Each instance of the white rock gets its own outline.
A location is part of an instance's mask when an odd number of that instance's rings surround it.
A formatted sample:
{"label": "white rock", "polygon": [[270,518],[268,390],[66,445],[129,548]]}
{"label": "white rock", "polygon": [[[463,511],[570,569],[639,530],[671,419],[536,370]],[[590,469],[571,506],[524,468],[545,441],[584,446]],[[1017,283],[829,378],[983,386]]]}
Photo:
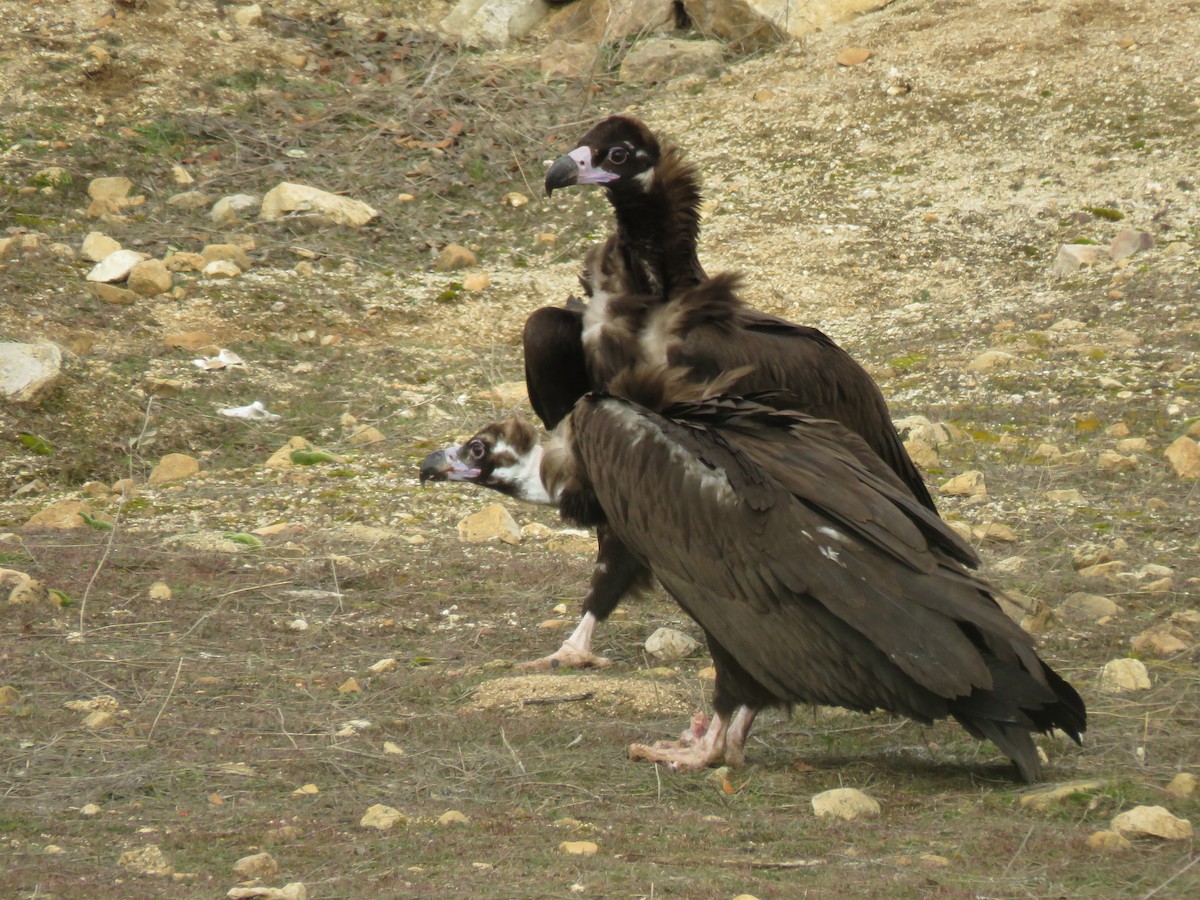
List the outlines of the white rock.
{"label": "white rock", "polygon": [[1183,478],[1200,478],[1200,444],[1186,435],[1177,439],[1164,451],[1164,455],[1171,464],[1176,475]]}
{"label": "white rock", "polygon": [[249,27],[261,24],[263,17],[263,12],[258,2],[250,5],[241,7],[237,9],[233,12],[233,19],[240,27]]}
{"label": "white rock", "polygon": [[242,274],[242,270],[232,260],[226,259],[218,259],[207,263],[202,270],[204,277],[211,279],[233,278]]}
{"label": "white rock", "polygon": [[19,343],[0,343],[0,398],[16,403],[37,406],[56,386],[61,379],[62,355],[58,345],[47,342],[33,344]]}
{"label": "white rock", "polygon": [[648,637],[645,643],[645,650],[652,656],[662,661],[672,661],[682,659],[692,655],[699,649],[700,644],[690,636],[675,629],[660,627]]}
{"label": "white rock", "polygon": [[131,250],[121,249],[111,253],[93,267],[86,277],[88,281],[107,283],[119,282],[126,279],[134,266],[143,260],[148,258],[147,254]]}
{"label": "white rock", "polygon": [[1017,358],[1012,354],[1004,351],[990,350],[980,354],[970,363],[965,367],[965,371],[978,373],[1001,370],[1007,370],[1013,368],[1017,362]]}
{"label": "white rock", "polygon": [[322,222],[357,227],[362,225],[379,214],[375,209],[364,203],[309,186],[287,182],[282,182],[267,193],[262,202],[261,216],[264,220],[271,221],[288,214],[294,214],[309,217]]}
{"label": "white rock", "polygon": [[1189,840],[1193,835],[1193,829],[1189,820],[1178,818],[1161,806],[1139,806],[1118,815],[1112,821],[1113,829],[1123,834],[1144,835],[1157,837],[1169,840]]}
{"label": "white rock", "polygon": [[232,195],[226,196],[216,201],[210,212],[210,217],[213,223],[220,226],[225,226],[257,214],[262,207],[262,199],[252,194],[239,193]]}
{"label": "white rock", "polygon": [[1098,685],[1099,690],[1106,693],[1116,693],[1146,690],[1152,688],[1148,672],[1144,664],[1139,660],[1128,658],[1111,660],[1103,666]]}
{"label": "white rock", "polygon": [[1108,597],[1084,592],[1075,592],[1068,596],[1056,611],[1064,620],[1080,622],[1094,622],[1106,616],[1116,615],[1121,612],[1121,607]]}
{"label": "white rock", "polygon": [[120,200],[126,198],[132,190],[133,182],[127,177],[117,176],[115,177],[103,177],[94,179],[89,183],[88,194],[93,200]]}
{"label": "white rock", "polygon": [[1108,255],[1102,247],[1085,244],[1066,244],[1061,246],[1052,269],[1054,274],[1062,276],[1069,275],[1077,271],[1083,266],[1091,265]]}
{"label": "white rock", "polygon": [[114,239],[98,231],[92,231],[87,234],[82,243],[80,252],[83,257],[93,262],[100,262],[116,251],[122,249],[120,243]]}
{"label": "white rock", "polygon": [[832,816],[846,820],[878,816],[881,810],[878,802],[861,791],[853,788],[841,788],[824,791],[812,797],[811,804],[818,817]]}
{"label": "white rock", "polygon": [[506,47],[512,41],[526,36],[546,15],[546,4],[540,0],[461,0],[441,21],[438,26],[443,35],[473,47]]}

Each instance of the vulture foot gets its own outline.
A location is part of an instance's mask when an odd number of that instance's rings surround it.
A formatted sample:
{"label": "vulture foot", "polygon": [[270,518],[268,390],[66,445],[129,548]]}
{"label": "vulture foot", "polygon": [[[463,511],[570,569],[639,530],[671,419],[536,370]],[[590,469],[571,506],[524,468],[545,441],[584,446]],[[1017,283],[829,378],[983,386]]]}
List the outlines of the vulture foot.
{"label": "vulture foot", "polygon": [[733,768],[739,768],[745,765],[745,741],[757,711],[742,705],[729,717],[714,715],[710,721],[701,711],[695,714],[689,728],[682,732],[679,741],[658,741],[652,745],[630,744],[629,753],[631,759],[667,763],[673,771],[695,771],[718,765],[727,765]]}
{"label": "vulture foot", "polygon": [[563,643],[559,650],[549,656],[520,665],[519,668],[529,671],[595,667],[603,668],[611,665],[611,660],[594,655],[591,650],[594,631],[597,624],[596,616],[589,611],[582,618],[575,630]]}
{"label": "vulture foot", "polygon": [[519,664],[518,668],[527,671],[540,671],[560,669],[571,669],[595,667],[602,668],[612,665],[612,661],[607,658],[596,656],[588,650],[582,650],[572,646],[568,642],[563,644],[558,651],[543,658]]}

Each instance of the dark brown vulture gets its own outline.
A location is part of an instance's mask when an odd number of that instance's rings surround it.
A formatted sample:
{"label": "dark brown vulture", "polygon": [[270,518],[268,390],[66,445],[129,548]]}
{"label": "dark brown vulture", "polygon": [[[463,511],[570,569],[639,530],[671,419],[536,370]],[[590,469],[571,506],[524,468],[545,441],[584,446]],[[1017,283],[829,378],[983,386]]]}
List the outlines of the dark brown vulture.
{"label": "dark brown vulture", "polygon": [[779,410],[737,395],[703,397],[677,374],[638,367],[615,379],[608,392],[585,395],[546,445],[540,445],[533,426],[516,419],[487,426],[462,446],[431,454],[421,468],[422,479],[474,481],[523,499],[557,505],[565,519],[583,525],[604,525],[638,563],[650,570],[705,633],[716,670],[712,720],[675,742],[630,746],[630,755],[686,769],[743,762],[746,736],[758,711],[767,706],[826,704],[861,710],[883,709],[924,722],[953,716],[976,738],[991,740],[1011,759],[1026,782],[1040,778],[1041,766],[1031,733],[1059,728],[1077,741],[1087,725],[1084,704],[1075,690],[1037,656],[1032,638],[1001,611],[991,586],[962,563],[970,552],[938,516],[922,505],[861,437],[837,422]]}
{"label": "dark brown vulture", "polygon": [[[700,381],[714,378],[739,368],[744,375],[732,386],[739,394],[771,390],[775,406],[841,422],[857,433],[892,467],[921,503],[934,511],[935,505],[893,426],[883,395],[865,370],[823,333],[746,307],[736,297],[733,278],[708,279],[697,257],[700,191],[697,172],[676,146],[661,143],[644,124],[628,116],[610,116],[591,128],[576,148],[550,165],[545,181],[547,192],[578,183],[604,186],[618,222],[615,234],[589,252],[581,280],[590,300],[585,307],[541,308],[528,317],[524,332],[525,375],[531,405],[548,429],[553,429],[586,390],[604,390],[614,376],[634,365],[645,363],[685,367]],[[647,575],[601,525],[598,531],[598,556],[579,626],[556,653],[532,663],[530,667],[605,665],[608,661],[591,654],[591,640],[596,624],[607,618],[623,597],[648,585]],[[695,289],[721,282],[702,298]],[[684,294],[692,294],[686,305],[676,303]]]}

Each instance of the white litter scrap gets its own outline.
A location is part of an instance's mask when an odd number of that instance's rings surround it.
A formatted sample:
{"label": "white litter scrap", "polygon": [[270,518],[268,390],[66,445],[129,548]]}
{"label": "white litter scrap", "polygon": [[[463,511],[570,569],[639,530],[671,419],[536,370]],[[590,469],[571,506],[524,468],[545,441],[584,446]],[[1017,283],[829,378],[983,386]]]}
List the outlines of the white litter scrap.
{"label": "white litter scrap", "polygon": [[282,417],[267,410],[262,402],[257,400],[250,404],[240,407],[223,408],[218,410],[221,415],[253,421],[277,421]]}
{"label": "white litter scrap", "polygon": [[245,366],[244,360],[237,354],[232,351],[222,348],[216,357],[196,359],[192,363],[203,370],[218,370],[235,366]]}

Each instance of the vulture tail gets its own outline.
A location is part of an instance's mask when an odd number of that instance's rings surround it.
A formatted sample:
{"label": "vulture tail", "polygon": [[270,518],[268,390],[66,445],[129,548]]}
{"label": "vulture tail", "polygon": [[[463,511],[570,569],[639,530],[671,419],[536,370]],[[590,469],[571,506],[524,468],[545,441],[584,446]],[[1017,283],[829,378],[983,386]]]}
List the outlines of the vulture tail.
{"label": "vulture tail", "polygon": [[1016,766],[1023,780],[1032,783],[1041,778],[1041,762],[1031,735],[1033,731],[1047,732],[1054,728],[1062,730],[1078,743],[1086,725],[1086,710],[1082,700],[1074,688],[1043,662],[1041,666],[1045,682],[1018,667],[1002,663],[991,656],[987,661],[993,680],[992,689],[976,689],[967,697],[957,699],[950,704],[949,711],[972,735],[992,741]]}

